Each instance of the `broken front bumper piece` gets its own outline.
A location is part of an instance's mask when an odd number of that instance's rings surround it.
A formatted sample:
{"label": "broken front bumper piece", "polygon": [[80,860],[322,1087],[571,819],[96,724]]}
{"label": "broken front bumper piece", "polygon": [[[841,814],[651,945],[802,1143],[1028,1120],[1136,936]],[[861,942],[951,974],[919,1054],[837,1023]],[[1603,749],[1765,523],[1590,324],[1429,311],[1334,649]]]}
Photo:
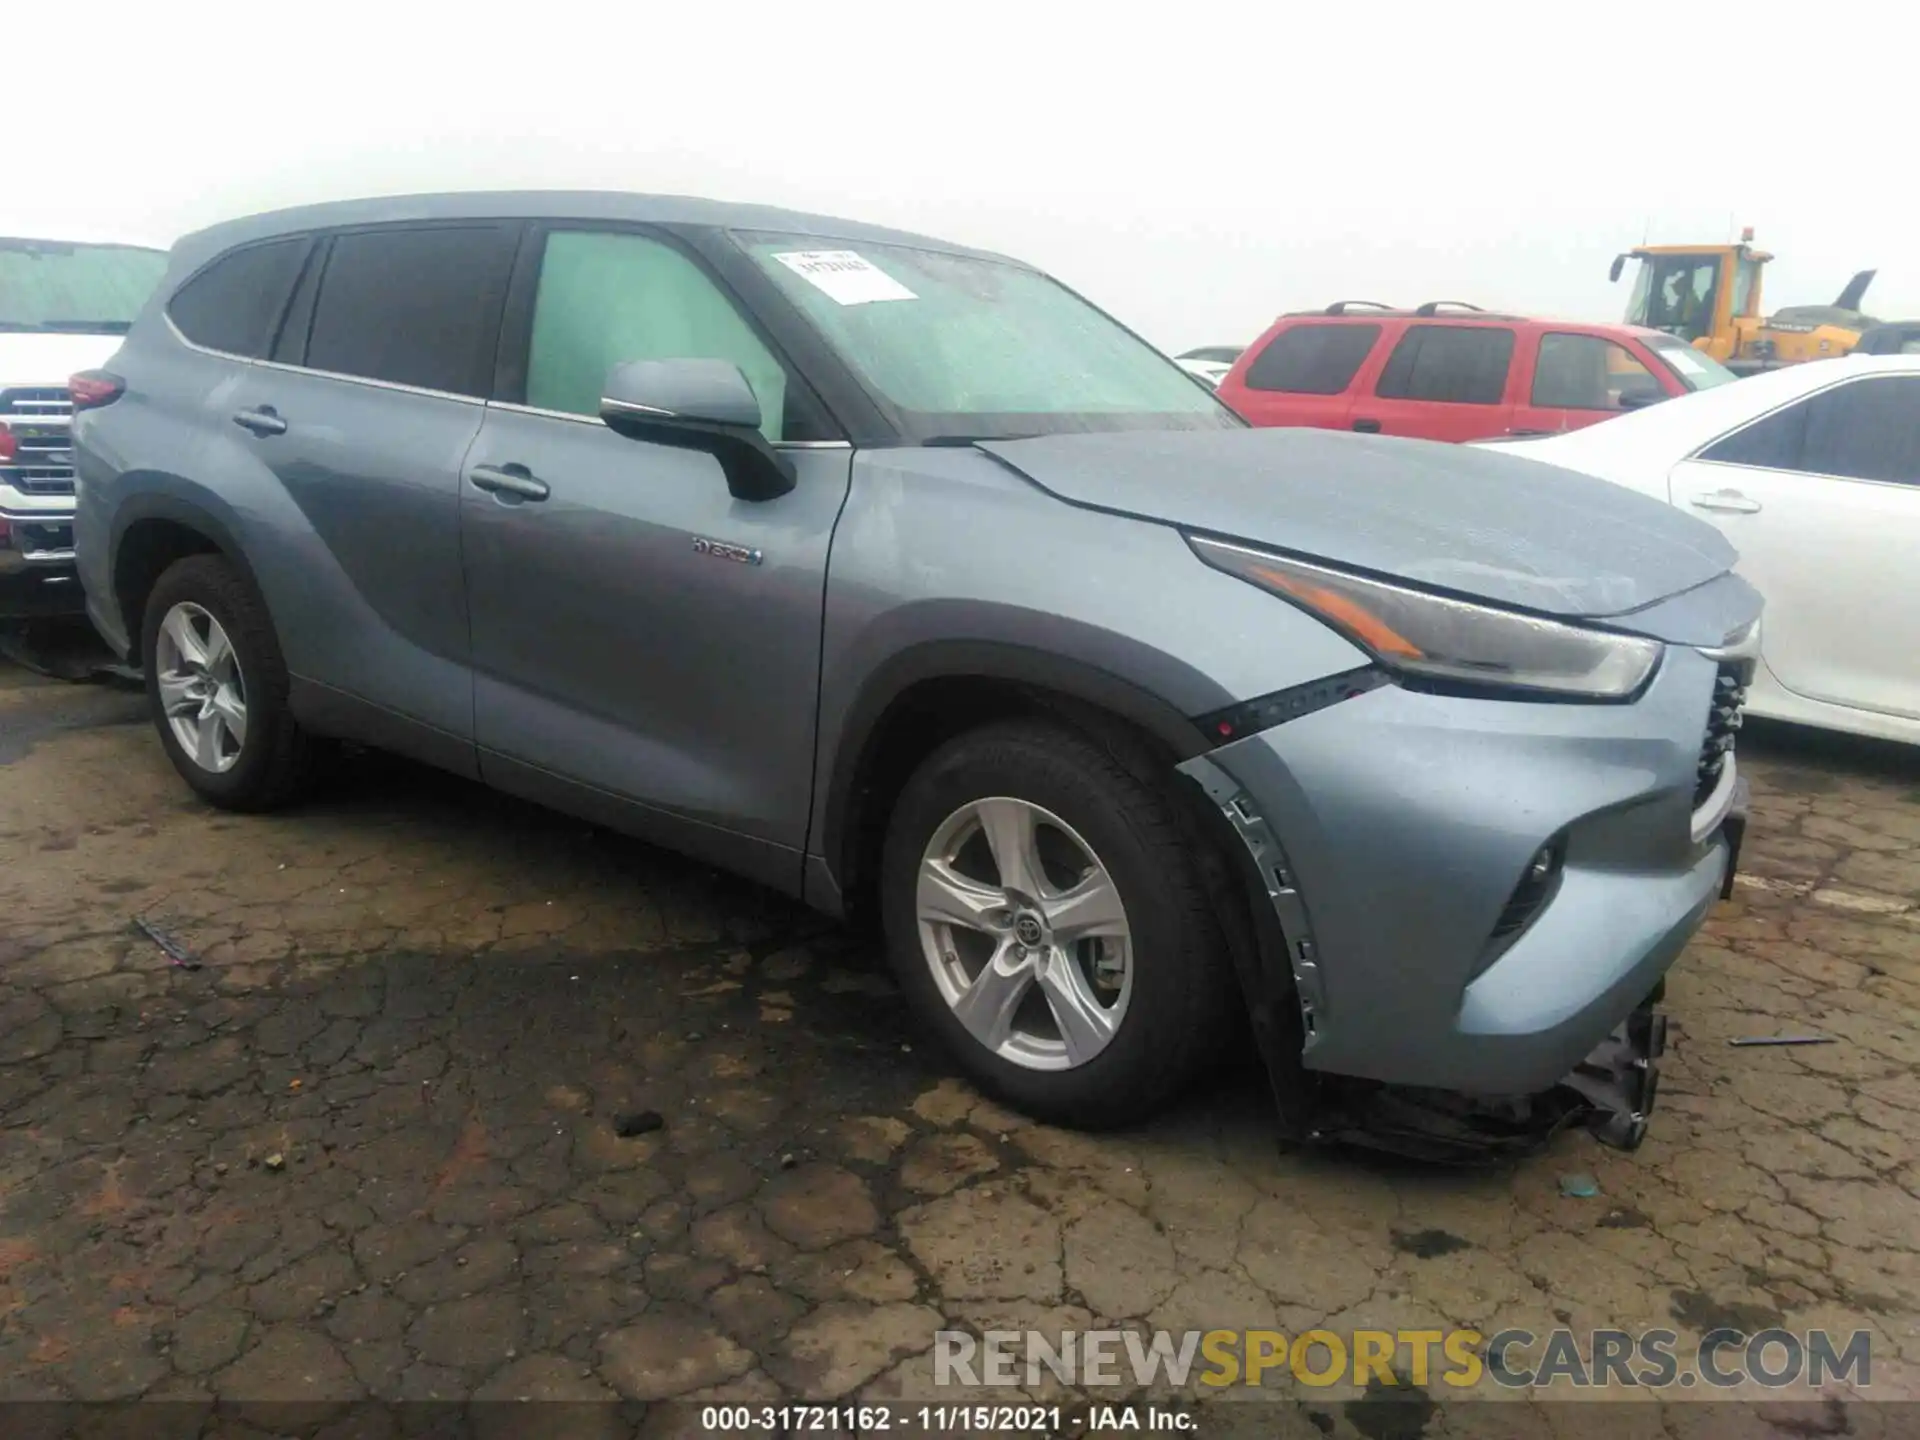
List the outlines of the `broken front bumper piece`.
{"label": "broken front bumper piece", "polygon": [[1321,1105],[1306,1138],[1317,1142],[1346,1144],[1438,1163],[1474,1163],[1533,1153],[1570,1125],[1583,1125],[1602,1143],[1624,1150],[1635,1150],[1644,1138],[1658,1091],[1659,1062],[1665,1048],[1667,1022],[1651,998],[1616,1028],[1566,1079],[1545,1094],[1500,1100],[1398,1086],[1327,1080],[1320,1090]]}
{"label": "broken front bumper piece", "polygon": [[1650,1005],[1635,1011],[1562,1083],[1593,1107],[1586,1123],[1597,1139],[1616,1148],[1631,1150],[1641,1144],[1658,1090],[1659,1060],[1665,1049],[1667,1020]]}

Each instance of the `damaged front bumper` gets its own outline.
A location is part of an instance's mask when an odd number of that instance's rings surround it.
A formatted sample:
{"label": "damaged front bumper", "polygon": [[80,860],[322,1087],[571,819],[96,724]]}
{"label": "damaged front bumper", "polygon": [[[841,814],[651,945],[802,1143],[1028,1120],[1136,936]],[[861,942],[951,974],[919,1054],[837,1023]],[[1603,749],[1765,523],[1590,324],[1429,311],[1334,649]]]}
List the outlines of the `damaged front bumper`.
{"label": "damaged front bumper", "polygon": [[[1379,690],[1182,764],[1232,830],[1262,942],[1236,962],[1286,1128],[1302,1140],[1351,1142],[1449,1162],[1533,1149],[1571,1125],[1585,1125],[1603,1142],[1629,1149],[1641,1142],[1655,1098],[1667,1027],[1657,1008],[1669,968],[1732,881],[1746,825],[1746,783],[1739,779],[1690,814],[1694,756],[1668,737],[1685,733],[1700,689],[1682,658],[1641,705],[1571,720],[1559,707],[1505,707]],[[1565,854],[1563,874],[1516,935],[1479,956],[1513,875],[1553,835]]]}

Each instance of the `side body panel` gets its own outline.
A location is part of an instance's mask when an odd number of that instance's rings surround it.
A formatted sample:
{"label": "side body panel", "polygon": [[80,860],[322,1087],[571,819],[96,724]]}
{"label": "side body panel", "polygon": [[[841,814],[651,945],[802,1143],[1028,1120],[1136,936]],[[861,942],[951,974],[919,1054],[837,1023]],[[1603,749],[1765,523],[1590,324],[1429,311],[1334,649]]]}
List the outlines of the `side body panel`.
{"label": "side body panel", "polygon": [[[462,462],[479,429],[485,407],[476,401],[342,379],[265,364],[242,366],[209,406],[209,439],[199,462],[211,488],[232,499],[244,498],[250,524],[241,538],[270,605],[291,674],[463,741],[472,739],[467,606],[462,582],[457,487]],[[271,406],[288,426],[284,434],[259,437],[232,423],[230,413]]]}
{"label": "side body panel", "polygon": [[1766,677],[1804,700],[1880,714],[1894,720],[1920,722],[1920,604],[1900,601],[1912,592],[1915,558],[1920,552],[1920,486],[1688,459],[1671,471],[1672,502],[1713,522],[1739,551],[1741,572],[1769,599],[1762,641]]}

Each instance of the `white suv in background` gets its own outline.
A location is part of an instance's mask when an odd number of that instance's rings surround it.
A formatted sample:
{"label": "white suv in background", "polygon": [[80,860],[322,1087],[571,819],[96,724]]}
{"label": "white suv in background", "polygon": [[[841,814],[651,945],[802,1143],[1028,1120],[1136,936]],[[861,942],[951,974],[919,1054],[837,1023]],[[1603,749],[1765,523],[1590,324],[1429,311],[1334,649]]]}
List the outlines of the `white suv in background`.
{"label": "white suv in background", "polygon": [[0,619],[84,612],[84,599],[73,568],[74,475],[71,452],[69,376],[105,364],[163,274],[166,252],[134,245],[0,236]]}

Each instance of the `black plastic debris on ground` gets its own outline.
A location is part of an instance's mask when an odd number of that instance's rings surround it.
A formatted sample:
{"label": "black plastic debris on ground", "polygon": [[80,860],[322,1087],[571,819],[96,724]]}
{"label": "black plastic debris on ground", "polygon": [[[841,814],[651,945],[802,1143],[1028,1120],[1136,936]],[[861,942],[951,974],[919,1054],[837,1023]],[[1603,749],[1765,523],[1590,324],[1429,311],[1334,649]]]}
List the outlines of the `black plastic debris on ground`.
{"label": "black plastic debris on ground", "polygon": [[157,927],[143,917],[135,917],[132,923],[134,928],[156,944],[168,957],[173,964],[188,971],[202,968],[201,963],[187,948],[166,932]]}

